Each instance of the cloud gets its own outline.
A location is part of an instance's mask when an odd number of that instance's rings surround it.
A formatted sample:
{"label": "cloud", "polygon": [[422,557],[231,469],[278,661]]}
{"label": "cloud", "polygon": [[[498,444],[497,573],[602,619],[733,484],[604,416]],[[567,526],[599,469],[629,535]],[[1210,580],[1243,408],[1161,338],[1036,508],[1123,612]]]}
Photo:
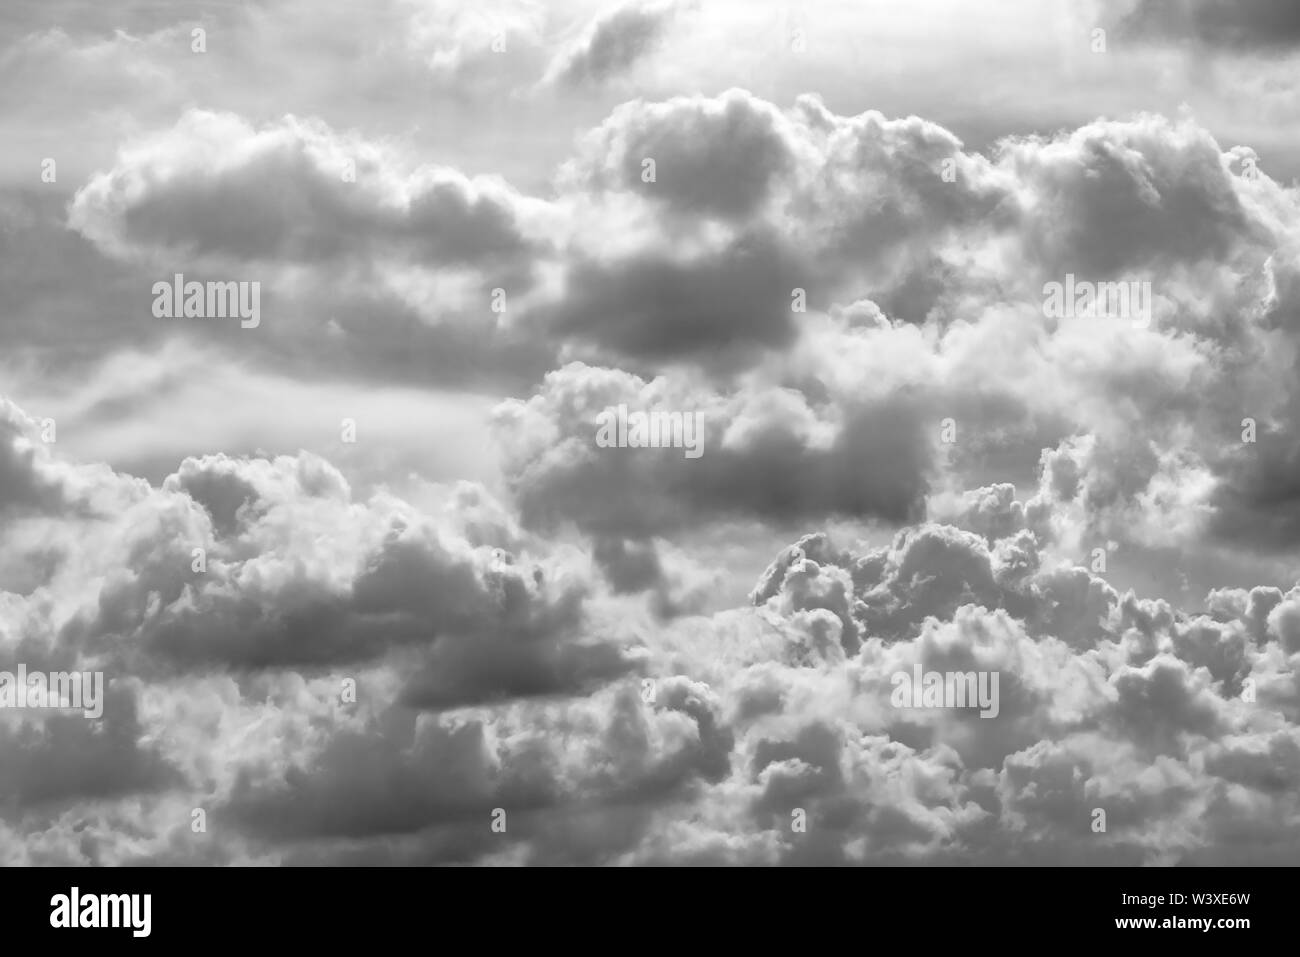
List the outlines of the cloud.
{"label": "cloud", "polygon": [[0,731],[0,754],[8,770],[0,783],[0,795],[20,811],[82,801],[104,800],[168,790],[183,785],[182,773],[145,739],[145,731],[137,711],[136,691],[126,687],[105,686],[102,723],[92,723],[79,714],[55,713],[40,723],[40,730],[6,718]]}
{"label": "cloud", "polygon": [[592,543],[592,560],[599,567],[614,594],[649,593],[652,611],[663,620],[679,615],[702,612],[723,578],[719,570],[710,568],[665,540],[646,540],[613,536],[595,537]]}
{"label": "cloud", "polygon": [[1123,31],[1138,36],[1162,41],[1195,40],[1207,47],[1237,52],[1284,52],[1300,43],[1300,12],[1284,0],[1244,0],[1237,2],[1222,0],[1142,0],[1119,22]]}
{"label": "cloud", "polygon": [[[35,596],[66,592],[60,624],[34,644],[108,656],[114,667],[146,675],[286,667],[313,669],[370,662],[398,648],[423,650],[432,677],[413,676],[410,695],[428,707],[467,703],[497,694],[551,693],[627,671],[632,665],[617,649],[593,638],[568,648],[567,643],[584,629],[582,573],[562,566],[525,561],[498,544],[521,546],[493,514],[486,494],[464,486],[451,501],[452,514],[465,507],[465,524],[423,514],[403,501],[383,494],[358,502],[340,472],[314,455],[240,459],[217,455],[187,460],[157,488],[104,469],[66,465],[26,437],[21,415],[12,406],[4,458],[16,472],[12,488],[33,490],[10,521],[16,524],[3,567],[20,569],[23,557],[37,558],[45,573],[24,583],[32,610],[41,607]],[[83,577],[98,584],[90,594],[74,584]]]}
{"label": "cloud", "polygon": [[[1298,836],[1300,590],[1293,586],[1300,212],[1295,193],[1217,121],[1112,110],[1095,121],[1052,109],[1010,131],[987,111],[947,124],[837,94],[763,97],[651,54],[675,23],[676,5],[636,4],[576,21],[525,2],[463,15],[444,4],[399,7],[400,37],[328,12],[329,54],[356,53],[355,91],[284,89],[294,115],[270,114],[227,71],[284,45],[280,10],[213,21],[214,55],[156,75],[196,77],[120,123],[115,156],[94,136],[89,179],[0,189],[0,238],[18,403],[0,404],[0,657],[34,666],[104,669],[112,694],[102,722],[24,714],[0,726],[0,755],[21,771],[0,801],[0,860],[6,863],[1143,864],[1287,861]],[[264,281],[268,321],[256,336],[147,317],[151,282],[180,272]],[[85,80],[183,37],[176,26],[84,47],[83,36],[31,34],[0,61],[22,78],[77,57]],[[895,677],[915,668],[998,676],[998,712],[894,705]],[[598,415],[616,406],[700,420],[699,451],[598,443]],[[1044,286],[1069,279],[1148,285],[1149,316],[1052,314]],[[1159,28],[1241,51],[1286,26],[1251,7],[1238,29],[1205,3]],[[844,13],[808,25],[801,88],[822,84]],[[219,841],[188,830],[193,808],[211,811]],[[895,12],[878,23],[882,44],[908,35]],[[1113,49],[1114,76],[1151,76]],[[336,440],[342,417],[358,422],[361,442]],[[645,96],[615,102],[627,76]],[[1007,87],[995,68],[981,95]]]}
{"label": "cloud", "polygon": [[[953,133],[917,117],[839,116],[811,95],[782,110],[744,91],[623,104],[583,137],[546,198],[526,194],[498,179],[399,161],[392,150],[292,116],[258,128],[233,115],[191,111],[175,127],[123,147],[115,167],[77,192],[69,222],[106,254],[151,263],[160,274],[180,269],[264,275],[276,307],[270,338],[313,334],[312,360],[338,366],[355,351],[368,378],[404,372],[415,356],[462,376],[469,367],[537,376],[551,356],[661,370],[689,363],[722,378],[805,348],[821,333],[829,352],[844,351],[851,304],[868,301],[889,321],[937,325],[957,345],[987,350],[1009,311],[1026,327],[1015,347],[1038,367],[1039,377],[1075,379],[1081,387],[1176,388],[1210,358],[1234,375],[1244,370],[1198,353],[1235,336],[1237,348],[1260,350],[1259,339],[1223,325],[1223,309],[1264,316],[1269,297],[1290,274],[1289,260],[1269,258],[1296,233],[1295,201],[1270,180],[1236,175],[1253,156],[1237,148],[1226,152],[1195,122],[1147,116],[1090,123],[1070,133],[1005,139],[987,156],[965,150]],[[1119,280],[1151,284],[1151,331],[1114,329],[1084,345],[1096,323],[1056,323],[1043,315],[1043,286],[1071,274],[1083,281]],[[970,394],[979,356],[949,358],[947,376],[928,391]],[[830,338],[822,314],[847,327]],[[1074,350],[1095,352],[1097,363],[1082,364]],[[344,179],[348,161],[356,163],[356,183]],[[1014,407],[1022,398],[985,398]]]}
{"label": "cloud", "polygon": [[489,180],[474,183],[452,170],[428,168],[403,176],[369,145],[336,134],[323,124],[289,117],[258,130],[234,115],[191,110],[172,129],[125,148],[115,169],[94,178],[77,193],[69,212],[70,225],[104,247],[121,253],[160,248],[185,257],[211,257],[220,262],[269,266],[343,261],[363,265],[379,255],[431,265],[508,267],[529,255],[530,242],[521,234],[513,198],[507,187]]}
{"label": "cloud", "polygon": [[[622,105],[580,141],[546,200],[445,168],[399,164],[391,152],[311,122],[286,119],[258,129],[230,115],[189,113],[177,128],[124,150],[116,168],[79,193],[72,219],[107,253],[196,256],[212,265],[231,249],[265,249],[278,303],[265,362],[285,357],[328,309],[336,313],[299,362],[369,378],[419,374],[425,365],[446,376],[519,381],[528,430],[570,441],[588,428],[546,409],[553,379],[536,380],[557,358],[637,371],[622,397],[659,377],[680,404],[722,424],[700,462],[661,462],[642,495],[651,509],[634,519],[621,492],[622,460],[579,453],[581,465],[533,461],[548,450],[522,436],[511,404],[507,474],[532,525],[567,518],[603,537],[643,537],[710,518],[794,521],[823,512],[896,524],[917,517],[921,497],[986,483],[990,461],[1010,462],[1015,478],[1029,476],[1044,448],[1078,459],[1084,490],[1066,506],[1077,547],[1100,536],[1149,548],[1260,548],[1287,535],[1252,517],[1278,499],[1294,402],[1265,385],[1290,373],[1297,214],[1293,195],[1255,170],[1249,149],[1224,149],[1194,120],[1141,115],[1051,135],[1007,138],[985,154],[967,151],[951,132],[917,117],[838,116],[812,95],[783,110],[741,90]],[[263,167],[289,171],[284,191],[304,212],[287,219],[266,202],[257,243],[205,230],[202,218],[177,220],[178,233],[132,234],[154,191],[165,209],[204,196]],[[1070,277],[1149,284],[1151,313],[1144,325],[1045,314],[1044,285]],[[232,153],[196,148],[190,132],[226,130],[240,147]],[[509,309],[485,316],[483,295],[497,280],[509,286]],[[356,184],[329,172],[343,154],[362,157]],[[935,457],[938,424],[952,419],[961,438]],[[1238,441],[1247,415],[1261,424],[1258,451]]]}
{"label": "cloud", "polygon": [[[80,718],[28,718],[49,723],[38,766],[6,820],[31,829],[6,859],[115,862],[211,860],[218,852],[165,821],[205,807],[228,837],[222,860],[315,863],[1034,863],[1202,863],[1235,859],[1241,828],[1294,847],[1300,815],[1290,788],[1300,706],[1294,589],[1219,589],[1200,614],[1115,589],[1102,575],[1050,556],[1088,473],[1045,455],[1037,495],[1021,502],[1004,486],[975,489],[952,500],[951,521],[910,524],[883,547],[841,546],[823,532],[802,536],[759,577],[749,604],[709,614],[654,613],[682,558],[670,547],[600,541],[591,557],[613,587],[584,576],[588,558],[557,547],[531,558],[540,543],[512,510],[469,483],[450,489],[440,509],[420,510],[386,493],[360,499],[337,470],[316,456],[189,458],[159,488],[98,468],[65,464],[42,446],[14,467],[58,478],[59,495],[17,519],[4,547],[8,562],[38,541],[56,548],[35,580],[0,604],[8,657],[106,669],[112,690],[102,736]],[[893,675],[915,668],[999,675],[999,713],[893,706]],[[60,816],[32,829],[33,816],[55,806],[80,816],[77,832]],[[192,572],[193,543],[206,548],[207,572]],[[1107,811],[1107,831],[1092,831],[1096,809]],[[118,501],[117,509],[74,508],[75,504]]]}
{"label": "cloud", "polygon": [[[776,389],[743,391],[728,395],[684,388],[665,378],[646,381],[624,372],[572,364],[547,376],[541,393],[525,401],[511,400],[497,409],[496,422],[507,456],[505,468],[526,523],[543,527],[567,519],[596,534],[643,538],[713,519],[758,516],[781,523],[798,521],[812,514],[834,513],[902,521],[918,510],[930,451],[917,412],[902,401],[865,402],[854,410],[815,406],[797,391]],[[703,428],[702,455],[692,459],[676,448],[617,449],[597,446],[598,416],[620,405],[636,410],[699,415]]]}
{"label": "cloud", "polygon": [[555,58],[547,70],[549,81],[572,85],[599,84],[626,72],[639,60],[648,55],[663,38],[679,9],[677,0],[666,2],[637,2],[626,4],[593,20],[569,49]]}

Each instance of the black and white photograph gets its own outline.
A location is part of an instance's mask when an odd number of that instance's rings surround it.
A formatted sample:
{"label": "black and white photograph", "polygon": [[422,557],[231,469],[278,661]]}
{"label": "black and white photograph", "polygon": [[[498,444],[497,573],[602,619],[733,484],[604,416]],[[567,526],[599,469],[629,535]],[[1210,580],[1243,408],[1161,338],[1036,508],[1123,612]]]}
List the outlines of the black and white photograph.
{"label": "black and white photograph", "polygon": [[[1170,869],[1283,867],[1300,862],[1300,1],[1250,0],[6,0],[0,8],[0,866],[81,870],[32,922],[149,935],[147,900],[100,898],[90,876],[141,868],[873,868],[1013,870],[1110,867],[1154,877],[1087,909],[1100,926],[1147,917]],[[1234,883],[1202,880],[1172,924],[1240,942]]]}

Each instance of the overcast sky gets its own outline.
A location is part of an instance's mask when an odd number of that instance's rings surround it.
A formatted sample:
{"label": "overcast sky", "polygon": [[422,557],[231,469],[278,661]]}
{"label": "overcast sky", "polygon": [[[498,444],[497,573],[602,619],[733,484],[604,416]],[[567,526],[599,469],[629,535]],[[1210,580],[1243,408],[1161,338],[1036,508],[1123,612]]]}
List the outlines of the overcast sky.
{"label": "overcast sky", "polygon": [[[0,706],[0,864],[759,864],[1292,863],[1300,847],[1300,12],[1295,0],[946,0],[541,2],[22,0],[0,6],[0,668],[104,672],[103,718]],[[998,710],[897,706],[894,679],[913,670],[998,675]],[[699,449],[604,447],[599,416],[618,407],[699,422]],[[171,315],[176,274],[183,282],[257,284],[258,316]],[[1093,283],[1126,292],[1121,310],[1053,309],[1048,290]]]}

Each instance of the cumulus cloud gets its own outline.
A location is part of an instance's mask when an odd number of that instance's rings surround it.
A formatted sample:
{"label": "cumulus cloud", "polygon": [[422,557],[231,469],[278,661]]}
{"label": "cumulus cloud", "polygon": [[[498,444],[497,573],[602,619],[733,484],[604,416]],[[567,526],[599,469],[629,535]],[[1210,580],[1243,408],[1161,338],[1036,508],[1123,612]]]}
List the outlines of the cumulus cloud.
{"label": "cumulus cloud", "polygon": [[69,212],[70,225],[104,247],[123,253],[161,248],[186,256],[267,265],[369,260],[378,257],[450,266],[492,265],[504,269],[527,256],[530,241],[522,235],[516,201],[508,187],[488,179],[475,183],[453,170],[428,168],[404,176],[370,145],[338,135],[322,124],[288,117],[259,131],[236,116],[195,110],[184,114],[173,129],[124,148],[116,168],[95,178],[77,193]]}
{"label": "cumulus cloud", "polygon": [[[496,423],[509,457],[505,466],[525,522],[545,527],[568,519],[594,534],[643,538],[708,519],[759,516],[779,522],[795,522],[814,514],[844,514],[902,521],[919,511],[930,450],[915,409],[888,398],[853,409],[814,405],[801,393],[786,389],[741,391],[731,395],[680,387],[665,377],[648,382],[625,372],[573,364],[548,375],[541,393],[525,402],[513,400],[497,408]],[[681,448],[609,449],[597,444],[600,415],[619,406],[638,412],[700,416],[702,454],[692,459]]]}
{"label": "cumulus cloud", "polygon": [[[1281,450],[1268,424],[1258,450],[1242,442],[1244,419],[1273,424],[1292,415],[1260,370],[1289,370],[1295,198],[1271,180],[1240,173],[1247,154],[1222,148],[1195,122],[1149,116],[1093,123],[1071,133],[1006,140],[990,158],[968,152],[946,131],[915,118],[837,117],[811,97],[782,112],[738,90],[719,97],[627,104],[591,136],[560,181],[602,208],[633,209],[638,227],[608,248],[572,260],[568,291],[536,313],[545,326],[570,338],[569,351],[615,367],[648,362],[660,372],[654,403],[702,411],[721,453],[693,464],[661,459],[637,517],[623,522],[597,484],[629,492],[624,475],[601,481],[603,459],[584,450],[592,418],[604,404],[648,402],[639,378],[597,400],[575,382],[597,374],[574,366],[547,376],[534,398],[504,407],[510,473],[527,516],[557,515],[609,534],[691,522],[734,438],[795,463],[821,461],[837,476],[853,468],[854,491],[828,486],[805,467],[763,470],[763,491],[748,495],[744,479],[729,476],[713,515],[736,511],[783,517],[820,511],[901,521],[917,514],[903,488],[923,493],[942,472],[961,487],[997,456],[1027,477],[1046,447],[1082,473],[1082,489],[1057,496],[1076,510],[1082,537],[1127,538],[1148,547],[1178,547],[1230,522],[1222,513],[1248,510]],[[1047,287],[1076,280],[1146,284],[1151,312],[1140,322],[1047,310]],[[779,414],[795,443],[758,437]],[[962,435],[936,459],[941,422]],[[889,454],[854,456],[865,436]],[[719,405],[748,405],[744,427]],[[654,181],[641,179],[642,157],[656,159]],[[667,515],[659,502],[676,498],[678,515]],[[662,236],[674,236],[674,251],[658,251]]]}
{"label": "cumulus cloud", "polygon": [[[104,716],[0,714],[0,863],[1127,864],[1284,863],[1300,845],[1300,586],[1295,586],[1300,204],[1267,157],[1196,116],[1138,112],[998,129],[875,110],[857,96],[759,95],[722,81],[664,87],[661,59],[684,5],[652,2],[567,19],[526,2],[464,12],[442,3],[388,7],[409,30],[382,40],[356,23],[358,102],[377,104],[388,87],[429,100],[428,127],[402,135],[363,108],[312,111],[312,97],[285,95],[295,112],[195,95],[137,119],[97,170],[46,192],[0,190],[0,233],[15,400],[0,399],[0,664],[106,673]],[[1123,37],[1185,38],[1239,52],[1286,47],[1287,18],[1264,6],[1128,4]],[[267,322],[253,333],[147,317],[151,283],[179,273],[265,282]],[[927,671],[997,680],[987,708],[897,699],[899,681]],[[1142,316],[1047,308],[1050,284],[1136,283]],[[83,51],[81,77],[182,36],[174,29]],[[0,72],[78,54],[73,37],[34,34]],[[664,416],[666,442],[634,442],[609,416]],[[476,406],[415,401],[411,390],[474,389]],[[181,454],[138,437],[162,421],[191,440]],[[261,33],[241,19],[223,49],[236,60]],[[343,415],[362,420],[361,442],[332,440]],[[187,827],[195,807],[211,811],[212,839]],[[807,40],[828,44],[837,21],[830,15]],[[631,77],[643,96],[615,102]]]}
{"label": "cumulus cloud", "polygon": [[[299,862],[792,863],[1044,862],[1202,863],[1235,859],[1234,832],[1265,822],[1278,856],[1295,844],[1300,812],[1294,802],[1300,597],[1277,589],[1217,590],[1197,615],[1117,589],[1093,571],[1051,556],[1077,476],[1045,456],[1035,497],[1020,502],[1006,485],[973,490],[951,500],[949,522],[909,525],[883,547],[841,546],[824,532],[804,536],[782,552],[756,582],[749,604],[702,616],[677,607],[617,642],[591,626],[614,621],[637,594],[653,597],[684,566],[673,548],[599,538],[589,559],[610,581],[603,591],[574,552],[526,560],[538,541],[503,505],[467,483],[450,490],[440,511],[422,512],[390,495],[359,498],[335,468],[311,455],[248,460],[219,455],[187,460],[159,487],[60,460],[44,447],[13,455],[28,423],[9,412],[9,459],[60,491],[8,520],[46,523],[46,541],[61,542],[39,581],[5,597],[6,656],[107,670],[112,688],[100,735],[81,717],[27,718],[48,725],[9,817],[71,807],[95,837],[76,840],[53,818],[22,851],[50,860],[117,862],[140,859],[197,862],[212,852],[163,823],[178,803],[208,807],[232,837],[225,860]],[[897,707],[894,676],[914,669],[999,675],[996,716],[969,708]],[[121,843],[113,828],[129,812],[145,842]],[[128,512],[72,508],[72,504],[116,499]],[[193,572],[191,544],[205,547],[207,571]],[[504,835],[487,827],[498,808],[507,816]],[[1104,835],[1090,829],[1097,808],[1109,816]],[[257,747],[238,745],[256,727]]]}
{"label": "cumulus cloud", "polygon": [[[338,470],[308,453],[271,460],[213,456],[187,460],[157,488],[105,470],[63,464],[25,436],[27,423],[11,414],[4,448],[20,473],[13,487],[50,490],[14,514],[8,565],[25,555],[38,556],[43,574],[22,584],[29,597],[14,607],[21,642],[11,638],[9,650],[92,654],[135,675],[293,667],[305,670],[369,663],[398,648],[413,652],[406,665],[426,668],[412,675],[407,695],[422,706],[444,707],[494,696],[552,693],[627,671],[632,663],[617,648],[587,634],[582,602],[588,589],[580,569],[529,560],[503,547],[523,545],[480,492],[465,486],[451,501],[466,510],[458,521],[425,513],[383,493],[359,502]],[[77,579],[95,581],[93,592],[81,591]],[[56,621],[46,606],[58,594]],[[92,542],[99,553],[77,551]]]}

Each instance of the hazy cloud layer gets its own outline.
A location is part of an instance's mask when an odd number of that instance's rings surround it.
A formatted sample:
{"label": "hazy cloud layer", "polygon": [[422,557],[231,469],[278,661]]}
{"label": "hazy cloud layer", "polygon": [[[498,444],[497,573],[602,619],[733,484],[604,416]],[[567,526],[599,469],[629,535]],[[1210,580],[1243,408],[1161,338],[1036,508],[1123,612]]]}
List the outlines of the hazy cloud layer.
{"label": "hazy cloud layer", "polygon": [[1121,25],[1136,35],[1169,41],[1196,40],[1209,47],[1237,51],[1282,51],[1300,46],[1300,11],[1284,0],[1240,0],[1236,3],[1225,0],[1141,0]]}

